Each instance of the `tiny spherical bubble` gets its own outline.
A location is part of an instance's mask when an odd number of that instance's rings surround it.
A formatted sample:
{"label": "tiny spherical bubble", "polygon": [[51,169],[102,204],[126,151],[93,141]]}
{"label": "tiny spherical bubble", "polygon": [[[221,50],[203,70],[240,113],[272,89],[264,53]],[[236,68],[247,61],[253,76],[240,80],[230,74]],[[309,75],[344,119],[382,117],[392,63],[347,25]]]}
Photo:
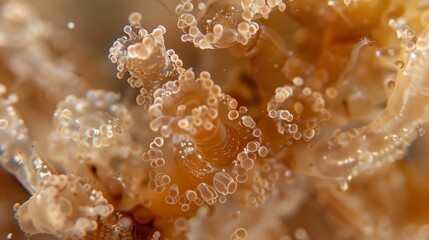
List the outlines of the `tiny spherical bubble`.
{"label": "tiny spherical bubble", "polygon": [[206,4],[204,2],[200,2],[198,5],[198,9],[201,10],[207,9],[206,8]]}
{"label": "tiny spherical bubble", "polygon": [[185,2],[187,3],[183,4],[183,7],[184,11],[189,12],[191,12],[192,11],[194,7],[192,3],[190,2]]}
{"label": "tiny spherical bubble", "polygon": [[216,34],[222,34],[222,33],[224,29],[222,25],[220,24],[216,24],[213,29],[213,32]]}
{"label": "tiny spherical bubble", "polygon": [[243,228],[239,228],[235,230],[231,237],[231,239],[234,239],[243,240],[247,238],[247,230]]}
{"label": "tiny spherical bubble", "polygon": [[427,39],[422,37],[419,37],[417,40],[416,45],[417,49],[421,51],[427,51],[429,48],[429,44]]}
{"label": "tiny spherical bubble", "polygon": [[200,34],[200,30],[195,26],[191,26],[193,27],[190,27],[189,32],[190,36],[195,37],[199,35]]}
{"label": "tiny spherical bubble", "polygon": [[0,129],[6,129],[8,126],[8,121],[5,119],[0,119]]}
{"label": "tiny spherical bubble", "polygon": [[296,140],[300,140],[302,137],[302,133],[300,132],[296,132],[293,134],[293,138]]}
{"label": "tiny spherical bubble", "polygon": [[207,100],[207,104],[208,106],[212,106],[212,107],[217,105],[218,101],[216,97],[212,96],[210,96]]}
{"label": "tiny spherical bubble", "polygon": [[293,81],[294,85],[299,86],[303,85],[303,79],[300,77],[297,77],[293,78]]}
{"label": "tiny spherical bubble", "polygon": [[246,147],[249,152],[256,152],[258,150],[259,144],[257,142],[253,141],[248,143],[247,143]]}
{"label": "tiny spherical bubble", "polygon": [[174,223],[175,228],[180,232],[186,231],[188,228],[189,227],[187,219],[183,217],[180,217],[176,218],[176,219]]}
{"label": "tiny spherical bubble", "polygon": [[192,23],[196,21],[195,17],[193,15],[187,14],[185,15],[184,16],[184,20],[186,24],[190,26]]}
{"label": "tiny spherical bubble", "polygon": [[128,34],[132,33],[132,29],[131,26],[128,25],[124,27],[123,31]]}
{"label": "tiny spherical bubble", "polygon": [[268,155],[268,151],[267,147],[263,146],[259,148],[258,151],[259,155],[262,157],[266,157]]}
{"label": "tiny spherical bubble", "polygon": [[302,113],[304,109],[303,104],[300,102],[296,102],[294,105],[294,111],[298,114],[302,114]]}
{"label": "tiny spherical bubble", "polygon": [[292,125],[289,125],[288,129],[290,133],[296,133],[298,130],[298,125],[294,124],[290,124]]}
{"label": "tiny spherical bubble", "polygon": [[181,210],[184,212],[187,212],[189,209],[189,205],[188,204],[184,204],[181,206]]}
{"label": "tiny spherical bubble", "polygon": [[238,118],[239,116],[239,112],[235,110],[231,110],[230,112],[229,110],[228,117],[230,120],[234,120]]}
{"label": "tiny spherical bubble", "polygon": [[206,48],[207,47],[208,49],[210,43],[211,44],[218,42],[216,41],[218,41],[218,37],[216,37],[216,35],[212,33],[207,33],[205,36],[205,42],[204,40],[203,44],[207,44]]}
{"label": "tiny spherical bubble", "polygon": [[75,27],[75,23],[73,21],[69,21],[67,24],[67,28],[71,30],[73,30]]}
{"label": "tiny spherical bubble", "polygon": [[315,135],[315,130],[313,129],[308,129],[304,131],[304,137],[307,139],[312,139]]}
{"label": "tiny spherical bubble", "polygon": [[237,155],[237,160],[242,161],[246,160],[247,159],[248,159],[247,155],[244,153],[242,152]]}
{"label": "tiny spherical bubble", "polygon": [[184,10],[184,8],[182,4],[179,4],[175,9],[175,13],[178,14],[182,14]]}
{"label": "tiny spherical bubble", "polygon": [[6,93],[7,89],[5,85],[1,84],[0,85],[0,96]]}
{"label": "tiny spherical bubble", "polygon": [[330,87],[326,89],[325,92],[326,96],[331,99],[333,99],[337,97],[338,93],[336,89],[332,87]]}
{"label": "tiny spherical bubble", "polygon": [[217,95],[221,93],[221,89],[218,85],[214,85],[210,90],[210,91],[213,95]]}
{"label": "tiny spherical bubble", "polygon": [[219,196],[218,201],[219,199],[219,202],[223,204],[226,203],[227,199],[224,195],[220,195],[222,196]]}
{"label": "tiny spherical bubble", "polygon": [[244,20],[249,21],[252,19],[254,14],[253,13],[251,10],[245,10],[244,12],[243,10],[242,16]]}
{"label": "tiny spherical bubble", "polygon": [[205,71],[204,71],[200,73],[200,77],[203,79],[211,79],[211,76],[209,72]]}
{"label": "tiny spherical bubble", "polygon": [[280,109],[279,114],[280,119],[285,120],[287,120],[291,114],[286,110],[281,110]]}
{"label": "tiny spherical bubble", "polygon": [[276,94],[275,97],[276,102],[282,102],[287,98],[285,94],[281,92],[280,92]]}
{"label": "tiny spherical bubble", "polygon": [[253,130],[253,136],[258,137],[262,136],[261,135],[261,130],[257,128]]}
{"label": "tiny spherical bubble", "polygon": [[192,202],[196,200],[197,198],[197,193],[195,191],[191,190],[187,190],[185,194],[187,199]]}
{"label": "tiny spherical bubble", "polygon": [[242,118],[242,122],[244,126],[249,128],[253,128],[257,125],[256,124],[252,118],[247,116],[245,116]]}
{"label": "tiny spherical bubble", "polygon": [[272,118],[276,118],[277,116],[277,111],[273,110],[270,110],[268,113],[269,117]]}
{"label": "tiny spherical bubble", "polygon": [[245,169],[248,170],[252,169],[254,166],[254,161],[250,159],[248,159],[242,162],[241,163],[240,165]]}
{"label": "tiny spherical bubble", "polygon": [[140,23],[142,19],[142,15],[141,14],[137,12],[134,12],[130,14],[128,19],[131,25],[136,25]]}

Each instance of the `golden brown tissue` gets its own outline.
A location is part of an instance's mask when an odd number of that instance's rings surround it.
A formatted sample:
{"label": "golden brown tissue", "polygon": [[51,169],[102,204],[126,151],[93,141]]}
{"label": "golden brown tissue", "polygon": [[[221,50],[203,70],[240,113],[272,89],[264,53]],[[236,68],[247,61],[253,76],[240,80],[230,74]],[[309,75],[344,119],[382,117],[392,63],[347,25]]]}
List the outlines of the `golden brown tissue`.
{"label": "golden brown tissue", "polygon": [[427,129],[429,118],[429,0],[153,0],[129,1],[41,0],[0,0],[0,213],[0,239],[188,239],[192,240],[235,239],[322,240],[326,239],[429,240],[429,174]]}

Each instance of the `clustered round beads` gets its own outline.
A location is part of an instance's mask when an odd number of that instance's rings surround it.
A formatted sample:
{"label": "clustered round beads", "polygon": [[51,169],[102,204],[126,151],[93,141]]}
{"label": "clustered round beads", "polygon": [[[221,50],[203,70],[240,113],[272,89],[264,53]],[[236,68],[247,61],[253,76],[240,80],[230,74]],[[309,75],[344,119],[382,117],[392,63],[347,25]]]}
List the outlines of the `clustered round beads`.
{"label": "clustered round beads", "polygon": [[165,27],[161,25],[157,27],[150,33],[143,28],[140,22],[142,18],[141,14],[134,12],[129,17],[130,25],[125,27],[124,31],[127,35],[120,38],[115,41],[109,51],[109,58],[112,62],[117,64],[117,77],[122,79],[127,71],[130,75],[127,81],[132,88],[140,88],[140,93],[137,97],[136,100],[139,105],[150,104],[152,99],[151,95],[153,91],[172,78],[176,78],[180,74],[184,72],[183,63],[176,53],[172,49],[166,50],[164,42],[164,35],[166,31]]}
{"label": "clustered round beads", "polygon": [[290,134],[294,140],[302,140],[309,141],[317,135],[320,131],[320,124],[329,120],[330,115],[325,106],[325,101],[321,93],[313,91],[307,87],[287,86],[277,88],[274,96],[267,105],[268,116],[276,122],[279,134]]}
{"label": "clustered round beads", "polygon": [[88,232],[96,230],[98,225],[98,220],[109,216],[114,210],[112,205],[110,205],[101,192],[92,188],[87,179],[72,175],[53,175],[42,183],[36,193],[26,202],[22,205],[15,205],[16,214],[21,226],[25,228],[27,232],[34,234],[42,232],[57,234],[59,236],[75,236],[79,238],[85,237]]}
{"label": "clustered round beads", "polygon": [[[268,149],[260,144],[260,130],[256,128],[256,122],[246,114],[247,110],[245,107],[239,107],[237,101],[229,96],[222,93],[220,87],[214,84],[208,72],[202,72],[196,80],[193,71],[189,70],[179,76],[178,80],[168,82],[154,92],[154,102],[149,108],[149,112],[153,119],[150,126],[155,131],[159,131],[165,137],[169,138],[167,146],[164,138],[158,137],[152,142],[148,151],[143,154],[143,160],[148,163],[152,168],[148,184],[148,188],[159,193],[168,190],[165,202],[171,205],[180,204],[182,211],[187,211],[192,203],[198,206],[205,204],[211,205],[217,202],[225,203],[228,195],[232,194],[237,190],[238,184],[247,181],[249,171],[254,167],[257,156],[265,157],[268,153]],[[167,152],[173,138],[176,143],[176,152],[181,162],[194,157],[198,158],[202,161],[206,161],[209,166],[216,164],[225,165],[217,169],[209,168],[203,171],[210,171],[204,174],[214,174],[207,180],[201,181],[196,187],[187,189],[178,186],[168,173],[163,173],[165,162],[164,157],[171,154]],[[199,139],[203,132],[208,136],[214,137],[218,135],[219,142],[234,140],[234,144],[222,143],[218,144],[228,144],[220,151],[214,149],[210,150],[210,157],[219,156],[214,159],[206,159],[206,155],[198,149],[199,144],[204,144],[205,138]],[[174,137],[185,134],[188,137]],[[236,143],[240,145],[235,148]]]}
{"label": "clustered round beads", "polygon": [[[180,4],[176,8],[176,13],[180,15],[176,26],[184,32],[182,36],[182,41],[187,41],[191,42],[198,48],[204,49],[227,48],[239,43],[244,45],[247,44],[251,37],[255,35],[259,28],[259,25],[251,19],[244,19],[243,6],[239,1],[201,1],[197,4],[189,0],[182,0]],[[257,11],[255,7],[251,9]]]}
{"label": "clustered round beads", "polygon": [[118,102],[119,98],[118,94],[101,90],[89,90],[84,98],[77,98],[76,96],[70,95],[63,101],[58,104],[57,109],[54,114],[54,123],[58,132],[63,137],[84,146],[98,148],[108,146],[117,139],[118,136],[132,126],[133,120],[126,107]]}
{"label": "clustered round beads", "polygon": [[[221,93],[220,87],[214,84],[208,72],[202,72],[199,78],[195,79],[194,73],[190,70],[188,70],[179,76],[179,80],[167,82],[163,87],[156,90],[154,94],[154,102],[149,108],[149,113],[153,118],[150,124],[151,129],[155,131],[160,131],[164,137],[169,137],[172,133],[176,134],[185,133],[192,136],[202,131],[212,131],[215,127],[215,121],[218,117],[218,99]],[[189,94],[196,98],[188,98]]]}

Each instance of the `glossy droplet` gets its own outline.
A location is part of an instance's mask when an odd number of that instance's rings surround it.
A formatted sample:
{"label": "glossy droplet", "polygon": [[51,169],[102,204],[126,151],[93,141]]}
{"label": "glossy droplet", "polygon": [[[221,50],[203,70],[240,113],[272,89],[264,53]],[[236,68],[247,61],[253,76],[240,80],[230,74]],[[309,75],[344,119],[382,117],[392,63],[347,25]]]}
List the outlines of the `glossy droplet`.
{"label": "glossy droplet", "polygon": [[399,56],[401,52],[399,48],[391,47],[383,47],[376,51],[376,56],[382,58],[394,58]]}
{"label": "glossy droplet", "polygon": [[402,69],[404,66],[404,62],[400,60],[396,61],[395,60],[394,64],[397,69]]}
{"label": "glossy droplet", "polygon": [[339,185],[341,190],[343,191],[347,191],[349,187],[348,181],[344,179],[340,179],[342,180],[338,180]]}

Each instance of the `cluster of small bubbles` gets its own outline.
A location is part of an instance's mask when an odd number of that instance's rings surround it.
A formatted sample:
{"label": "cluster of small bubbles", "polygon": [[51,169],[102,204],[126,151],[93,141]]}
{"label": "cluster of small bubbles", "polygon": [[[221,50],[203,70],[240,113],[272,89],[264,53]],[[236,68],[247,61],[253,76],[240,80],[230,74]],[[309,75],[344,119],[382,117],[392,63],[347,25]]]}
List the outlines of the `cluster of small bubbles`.
{"label": "cluster of small bubbles", "polygon": [[[378,146],[377,150],[369,150],[364,148],[360,149],[361,144],[359,143],[368,141],[369,137],[366,129],[362,128],[358,129],[351,129],[348,131],[342,131],[339,129],[333,130],[333,135],[328,142],[328,150],[336,150],[336,153],[331,152],[323,157],[330,161],[334,161],[340,168],[349,169],[348,174],[340,176],[337,180],[342,190],[348,190],[348,183],[351,179],[367,169],[373,169],[381,166],[385,163],[389,163],[404,157],[405,153],[404,149],[409,146],[410,142],[418,136],[420,127],[418,125],[410,128],[402,128],[398,134],[386,134],[383,127],[371,130],[371,134],[380,134],[384,141]],[[350,153],[352,146],[354,149],[352,153]]]}
{"label": "cluster of small bubbles", "polygon": [[419,136],[424,136],[426,132],[426,131],[419,123],[415,128]]}
{"label": "cluster of small bubbles", "polygon": [[163,146],[164,140],[162,137],[156,137],[150,145],[150,149],[148,151],[144,152],[142,156],[142,160],[145,162],[149,162],[151,167],[155,169],[161,167],[165,164],[165,161],[163,157],[163,151],[159,149],[159,148]]}
{"label": "cluster of small bubbles", "polygon": [[248,177],[248,171],[254,166],[255,154],[251,153],[248,153],[242,152],[237,155],[237,157],[233,171],[235,175],[235,180],[239,183],[243,183],[247,181]]}
{"label": "cluster of small bubbles", "polygon": [[[142,155],[143,160],[150,163],[153,170],[150,172],[149,189],[161,191],[169,185],[170,189],[165,198],[165,202],[170,205],[180,205],[181,210],[185,212],[189,210],[191,204],[198,206],[215,204],[216,202],[223,203],[227,202],[227,196],[235,193],[239,184],[248,180],[248,171],[253,168],[257,156],[266,156],[269,150],[260,144],[261,131],[256,128],[256,122],[247,114],[247,108],[238,105],[236,100],[227,95],[223,94],[219,86],[215,85],[208,72],[201,72],[198,79],[192,70],[187,70],[179,76],[178,80],[168,82],[154,92],[154,102],[148,109],[149,113],[153,118],[150,127],[155,131],[159,131],[165,138],[174,139],[175,154],[179,164],[196,159],[213,164],[222,164],[222,168],[209,178],[213,180],[200,182],[195,188],[183,188],[181,192],[173,179],[167,178],[171,181],[162,181],[169,175],[160,172],[169,169],[163,167],[166,163],[163,152],[167,151],[164,138],[158,137],[150,144],[150,149]],[[212,141],[206,141],[214,138],[219,139],[214,147]],[[192,174],[198,170],[193,168],[190,172]],[[177,136],[182,135],[181,139],[170,136]],[[227,113],[227,118],[223,117],[223,113]],[[183,164],[186,169],[190,166]],[[192,99],[187,96],[194,95]],[[201,178],[201,173],[196,177]],[[205,149],[210,149],[207,153]]]}
{"label": "cluster of small bubbles", "polygon": [[243,44],[247,44],[249,40],[259,30],[259,25],[252,21],[251,17],[244,18],[249,14],[243,12],[242,6],[248,6],[231,1],[229,2],[207,1],[201,1],[196,8],[191,0],[181,0],[181,2],[176,8],[176,12],[179,16],[177,24],[178,28],[184,32],[181,39],[185,42],[192,42],[197,47],[201,49],[206,49],[225,48],[230,47],[238,43]]}
{"label": "cluster of small bubbles", "polygon": [[[337,125],[349,130],[334,130],[331,139],[321,133],[321,126],[331,118],[326,106],[334,107],[345,94],[332,86],[341,70],[335,63],[348,60],[353,71],[344,71],[351,82],[361,72],[371,77],[385,74],[372,73],[366,62],[357,63],[359,48],[372,43],[366,36],[354,48],[350,57],[345,55],[350,49],[349,38],[358,35],[344,30],[347,24],[334,24],[339,16],[324,16],[327,21],[319,23],[312,18],[302,19],[290,11],[287,17],[291,25],[283,25],[291,32],[317,31],[318,36],[324,35],[323,41],[316,39],[320,51],[306,50],[295,53],[281,48],[282,40],[292,41],[290,34],[275,36],[277,22],[264,29],[273,33],[257,33],[261,24],[266,24],[265,19],[275,10],[286,11],[286,0],[181,0],[175,9],[179,17],[177,25],[184,33],[181,40],[190,42],[202,49],[228,48],[238,44],[261,45],[251,50],[264,52],[266,44],[283,59],[270,64],[272,53],[260,63],[256,57],[245,56],[263,67],[251,69],[270,80],[272,74],[265,74],[265,65],[278,72],[288,85],[276,89],[268,104],[266,116],[262,116],[262,124],[275,122],[274,129],[264,126],[264,133],[256,127],[261,123],[247,113],[247,108],[239,105],[238,101],[223,93],[207,71],[198,76],[191,70],[185,70],[179,56],[172,50],[166,50],[164,43],[165,27],[159,26],[149,33],[141,26],[142,16],[138,13],[129,14],[130,25],[123,28],[126,35],[115,42],[109,52],[110,61],[117,64],[118,78],[130,75],[127,81],[132,88],[141,88],[136,103],[146,106],[151,118],[150,129],[159,132],[142,156],[145,173],[135,169],[130,173],[138,173],[138,194],[131,189],[127,199],[121,198],[128,183],[121,174],[109,176],[107,190],[114,201],[121,207],[138,202],[144,206],[134,206],[132,214],[118,217],[117,226],[121,229],[132,229],[136,223],[168,228],[184,238],[191,225],[190,220],[198,207],[226,202],[228,198],[244,196],[247,206],[260,207],[271,197],[281,195],[276,185],[280,179],[293,180],[302,169],[294,169],[297,158],[316,173],[341,174],[336,178],[342,191],[348,190],[350,181],[361,171],[371,169],[404,156],[406,148],[417,135],[424,135],[425,131],[417,122],[422,124],[428,116],[412,119],[419,111],[407,112],[409,106],[429,95],[429,87],[425,87],[426,65],[429,46],[427,29],[419,36],[402,18],[389,21],[401,43],[399,47],[380,48],[376,53],[377,58],[387,60],[403,75],[386,77],[384,83],[388,93],[387,113],[387,125],[372,129],[373,123],[360,129],[349,128],[355,126],[353,114],[344,113],[347,119],[334,118],[327,127],[328,132]],[[95,230],[103,218],[112,213],[113,208],[98,190],[93,189],[88,180],[70,175],[53,175],[49,172],[47,180],[37,185],[35,196],[23,205],[16,205],[17,214],[23,226],[32,233],[48,230],[61,237],[86,238],[86,232]],[[128,130],[132,124],[132,119],[124,106],[118,103],[119,96],[101,91],[89,91],[86,98],[69,97],[60,103],[54,117],[57,130],[61,136],[87,147],[81,149],[96,152],[124,139],[123,131],[128,138],[139,137],[139,133],[131,136]],[[306,7],[296,12],[316,12],[320,15],[329,15],[312,2],[333,7],[342,18],[344,13],[353,15],[354,8],[379,7],[370,0],[351,0],[301,1],[287,0],[292,5],[298,2]],[[10,129],[20,124],[12,117],[13,110],[3,113],[4,101],[0,98],[0,132],[8,142]],[[29,158],[35,169],[45,168],[40,157],[27,157],[31,152],[15,151],[9,160],[22,166]],[[393,229],[389,219],[379,219],[380,236],[386,235],[383,231]],[[231,239],[247,239],[247,229],[238,228],[230,235]],[[301,227],[291,233],[296,240],[309,239],[309,234]],[[27,14],[5,10],[1,13],[22,22]],[[169,231],[147,233],[153,239],[170,238]],[[391,97],[403,105],[400,114],[392,106]],[[425,12],[420,19],[426,28],[429,23],[429,13]],[[175,217],[158,218],[156,210],[168,206],[160,211]],[[317,66],[326,64],[328,70],[305,64],[307,60],[316,62]],[[97,188],[105,190],[101,178],[96,178]],[[8,146],[1,143],[0,158],[7,151]],[[290,46],[297,50],[304,41],[296,41]],[[131,147],[136,155],[142,151],[136,144]],[[118,159],[112,167],[125,167]],[[258,77],[256,73],[249,80],[250,84]],[[75,27],[72,21],[67,24],[70,30]],[[384,36],[376,41],[391,40]],[[230,218],[238,219],[239,211]],[[38,216],[32,223],[29,216]],[[368,25],[363,31],[375,29]],[[227,205],[227,212],[235,207]],[[321,157],[320,165],[314,162]],[[0,95],[4,92],[0,83]],[[316,142],[319,134],[322,142]],[[425,236],[429,232],[425,226]]]}
{"label": "cluster of small bubbles", "polygon": [[[267,106],[268,116],[275,120],[279,134],[289,134],[295,141],[302,139],[306,141],[309,141],[315,137],[320,131],[320,124],[329,120],[330,115],[325,106],[325,101],[321,93],[313,91],[307,87],[302,88],[295,86],[285,86],[276,89],[276,93]],[[337,93],[333,88],[328,91],[332,98],[335,98]],[[310,113],[314,113],[316,117],[310,115]]]}
{"label": "cluster of small bubbles", "polygon": [[216,173],[214,177],[213,178],[213,184],[216,190],[221,194],[226,195],[235,193],[235,192],[237,188],[237,184],[234,180],[233,177],[224,171],[219,171],[221,172]]}
{"label": "cluster of small bubbles", "polygon": [[50,165],[40,158],[29,138],[27,129],[24,122],[18,114],[13,105],[17,102],[18,98],[15,94],[10,94],[5,96],[6,88],[4,85],[0,84],[0,138],[2,139],[0,142],[0,166],[14,175],[29,192],[34,193],[38,188],[40,183],[51,177],[55,171]]}
{"label": "cluster of small bubbles", "polygon": [[87,147],[93,147],[97,148],[109,146],[123,133],[132,126],[133,120],[131,115],[125,106],[119,103],[119,95],[112,92],[106,92],[102,90],[92,90],[88,91],[85,98],[80,98],[70,95],[63,101],[59,103],[54,114],[54,122],[57,132],[63,137],[77,143]]}
{"label": "cluster of small bubbles", "polygon": [[177,184],[172,184],[169,189],[168,194],[165,198],[165,202],[168,204],[173,205],[177,203],[180,192]]}
{"label": "cluster of small bubbles", "polygon": [[375,53],[377,57],[382,58],[390,59],[393,58],[399,58],[401,53],[401,52],[400,48],[394,47],[383,47],[379,49]]}
{"label": "cluster of small bubbles", "polygon": [[[149,113],[153,118],[149,126],[155,131],[160,131],[163,136],[168,137],[172,134],[181,134],[185,133],[192,136],[205,131],[211,131],[216,127],[215,122],[218,118],[218,99],[221,94],[221,90],[219,86],[214,84],[208,72],[202,72],[197,80],[192,70],[188,70],[179,76],[179,80],[168,82],[161,88],[154,92],[154,102],[149,108]],[[200,97],[194,99],[182,100],[189,94],[195,94]],[[176,104],[181,103],[180,106]]]}
{"label": "cluster of small bubbles", "polygon": [[209,184],[203,182],[198,185],[197,190],[202,198],[208,205],[212,205],[215,203],[216,203],[218,196],[217,192],[215,188]]}
{"label": "cluster of small bubbles", "polygon": [[278,10],[282,12],[286,10],[286,5],[283,0],[244,0],[242,1],[241,1],[243,9],[244,10],[242,15],[244,20],[245,19],[249,21],[250,21],[254,18],[260,15],[264,18],[268,18],[269,14],[275,9],[277,8]]}
{"label": "cluster of small bubbles", "polygon": [[[29,200],[22,205],[16,206],[17,216],[19,218],[21,226],[25,227],[29,233],[35,233],[47,230],[60,236],[71,236],[84,237],[90,231],[94,231],[97,227],[97,220],[108,216],[114,211],[113,206],[109,204],[101,192],[96,190],[89,184],[89,180],[71,175],[53,175],[45,181],[41,183],[38,190],[35,194],[36,197]],[[37,224],[31,224],[28,220],[28,216],[38,216],[38,218],[33,220]]]}
{"label": "cluster of small bubbles", "polygon": [[282,176],[282,174],[284,171],[284,167],[280,164],[273,158],[264,158],[260,164],[258,169],[252,173],[250,182],[252,183],[250,191],[246,195],[244,200],[246,205],[250,207],[255,208],[262,206],[266,201],[272,197],[277,195],[278,191],[276,185]]}
{"label": "cluster of small bubbles", "polygon": [[148,184],[148,188],[153,191],[156,191],[157,193],[161,193],[164,191],[171,181],[171,179],[169,175],[162,173],[159,172],[155,170],[151,170],[150,172],[150,176]]}
{"label": "cluster of small bubbles", "polygon": [[415,50],[416,46],[415,38],[416,36],[416,32],[412,27],[407,24],[405,19],[401,18],[397,19],[393,19],[389,20],[389,26],[395,30],[397,35],[397,38],[401,40],[401,46],[403,50],[407,53],[410,53]]}
{"label": "cluster of small bubbles", "polygon": [[140,93],[136,100],[139,105],[149,104],[151,100],[151,93],[164,83],[184,72],[183,63],[175,52],[171,49],[167,50],[165,47],[163,35],[167,32],[164,26],[158,26],[150,33],[143,28],[140,23],[142,18],[141,14],[136,12],[129,15],[130,25],[125,27],[124,31],[128,36],[117,39],[113,44],[109,51],[109,58],[112,62],[117,64],[117,77],[122,79],[127,71],[131,75],[127,80],[131,87],[136,88],[140,88]]}

